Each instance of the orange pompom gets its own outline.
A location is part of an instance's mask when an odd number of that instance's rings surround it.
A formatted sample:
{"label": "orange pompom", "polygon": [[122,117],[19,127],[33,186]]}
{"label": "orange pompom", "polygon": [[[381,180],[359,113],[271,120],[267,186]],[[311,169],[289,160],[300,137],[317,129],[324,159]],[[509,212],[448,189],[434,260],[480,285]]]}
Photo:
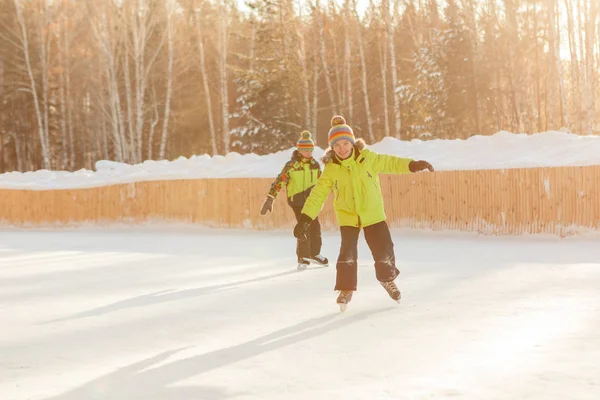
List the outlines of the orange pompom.
{"label": "orange pompom", "polygon": [[346,124],[346,122],[343,116],[341,116],[337,115],[339,116],[334,116],[331,121],[331,126],[342,125]]}

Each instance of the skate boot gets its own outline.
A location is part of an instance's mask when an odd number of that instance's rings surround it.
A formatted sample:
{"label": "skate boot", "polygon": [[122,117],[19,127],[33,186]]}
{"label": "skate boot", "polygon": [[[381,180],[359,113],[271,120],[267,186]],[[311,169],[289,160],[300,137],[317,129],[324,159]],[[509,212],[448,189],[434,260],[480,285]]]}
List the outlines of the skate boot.
{"label": "skate boot", "polygon": [[310,264],[308,261],[301,259],[303,260],[298,260],[297,270],[299,271],[303,271],[304,270],[308,268],[306,267]]}
{"label": "skate boot", "polygon": [[304,257],[304,260],[307,261],[312,262],[316,264],[328,266],[328,259],[325,257],[321,255],[314,255],[316,256],[308,257]]}
{"label": "skate boot", "polygon": [[392,282],[380,282],[381,285],[387,292],[392,299],[398,302],[400,302],[401,297],[401,293],[394,281],[390,281]]}
{"label": "skate boot", "polygon": [[353,293],[353,291],[349,290],[341,290],[339,293],[336,303],[340,305],[340,311],[343,312],[346,310],[348,304],[351,300]]}

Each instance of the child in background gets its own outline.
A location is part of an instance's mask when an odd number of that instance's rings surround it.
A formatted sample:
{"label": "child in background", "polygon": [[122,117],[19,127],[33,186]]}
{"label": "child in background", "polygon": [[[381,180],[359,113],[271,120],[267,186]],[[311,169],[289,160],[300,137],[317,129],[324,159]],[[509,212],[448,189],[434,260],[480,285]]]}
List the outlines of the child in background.
{"label": "child in background", "polygon": [[[303,131],[297,144],[297,148],[293,153],[290,160],[284,166],[280,173],[272,184],[269,192],[263,204],[260,212],[263,216],[273,211],[273,202],[284,185],[287,189],[287,202],[294,212],[297,221],[300,217],[300,212],[311,191],[321,174],[321,169],[319,164],[312,156],[315,146],[309,131]],[[304,240],[297,240],[296,251],[298,262],[298,270],[306,269],[307,265],[311,262],[322,265],[328,265],[328,260],[320,254],[322,243],[319,219],[315,218],[307,225]]]}
{"label": "child in background", "polygon": [[294,236],[300,240],[305,240],[307,231],[318,214],[332,189],[334,193],[334,207],[341,234],[341,247],[336,266],[336,281],[334,290],[339,291],[337,302],[343,312],[357,289],[357,276],[358,240],[360,229],[364,230],[365,238],[373,256],[376,278],[392,299],[399,301],[401,296],[400,291],[394,281],[399,274],[395,261],[394,246],[387,223],[378,173],[398,174],[411,173],[427,169],[433,172],[433,167],[426,161],[416,161],[412,159],[380,154],[366,148],[363,139],[355,139],[352,129],[341,116],[335,116],[331,122],[332,126],[328,135],[329,149],[321,160],[325,165],[323,173],[306,201],[294,231]]}

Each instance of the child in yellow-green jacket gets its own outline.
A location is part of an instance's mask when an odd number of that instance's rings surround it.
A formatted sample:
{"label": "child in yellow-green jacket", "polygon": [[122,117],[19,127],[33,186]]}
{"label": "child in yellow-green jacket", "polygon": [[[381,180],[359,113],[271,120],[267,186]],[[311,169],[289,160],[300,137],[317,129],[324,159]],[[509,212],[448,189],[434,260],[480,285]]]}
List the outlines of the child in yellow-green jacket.
{"label": "child in yellow-green jacket", "polygon": [[[260,214],[264,216],[273,210],[273,203],[279,191],[285,186],[287,194],[287,203],[293,210],[297,220],[308,196],[321,174],[321,168],[318,162],[312,156],[315,146],[309,131],[303,131],[297,143],[297,148],[293,153],[290,160],[284,166],[280,173],[272,184],[269,192],[261,208]],[[304,270],[311,261],[320,265],[327,265],[329,260],[320,254],[322,243],[320,223],[318,218],[314,218],[307,226],[304,240],[297,240],[296,251],[298,262],[298,270]]]}
{"label": "child in yellow-green jacket", "polygon": [[380,154],[366,148],[363,139],[356,139],[351,128],[341,116],[336,116],[332,120],[328,136],[329,148],[322,160],[325,165],[323,172],[306,201],[293,234],[300,240],[305,240],[308,229],[321,210],[329,194],[333,189],[334,199],[334,207],[341,234],[341,247],[336,266],[336,281],[334,290],[339,291],[337,302],[343,311],[351,299],[353,292],[357,290],[357,277],[358,239],[360,228],[364,230],[365,238],[373,256],[376,277],[392,299],[399,301],[401,296],[400,292],[394,281],[399,274],[395,261],[394,246],[387,223],[378,173],[397,174],[412,173],[426,169],[433,172],[433,167],[426,161],[416,161],[412,159]]}

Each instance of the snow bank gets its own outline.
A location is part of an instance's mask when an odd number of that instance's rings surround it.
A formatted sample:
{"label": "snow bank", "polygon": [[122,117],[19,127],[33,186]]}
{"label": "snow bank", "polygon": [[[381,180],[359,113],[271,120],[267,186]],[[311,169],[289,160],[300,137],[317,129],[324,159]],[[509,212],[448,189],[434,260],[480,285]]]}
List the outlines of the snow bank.
{"label": "snow bank", "polygon": [[[600,136],[580,136],[563,132],[552,131],[530,135],[501,131],[491,136],[474,136],[464,140],[423,140],[402,141],[389,137],[368,147],[377,152],[431,161],[437,170],[459,170],[599,165],[600,161]],[[213,157],[203,155],[187,158],[181,157],[172,161],[146,161],[140,164],[132,165],[103,160],[96,163],[96,171],[82,169],[74,172],[42,170],[24,173],[14,172],[0,174],[0,188],[19,189],[57,189],[90,187],[139,181],[179,179],[237,177],[275,177],[295,149],[291,149],[263,156],[252,154],[241,155],[236,153]],[[314,153],[317,160],[323,155],[324,149],[317,148]]]}

